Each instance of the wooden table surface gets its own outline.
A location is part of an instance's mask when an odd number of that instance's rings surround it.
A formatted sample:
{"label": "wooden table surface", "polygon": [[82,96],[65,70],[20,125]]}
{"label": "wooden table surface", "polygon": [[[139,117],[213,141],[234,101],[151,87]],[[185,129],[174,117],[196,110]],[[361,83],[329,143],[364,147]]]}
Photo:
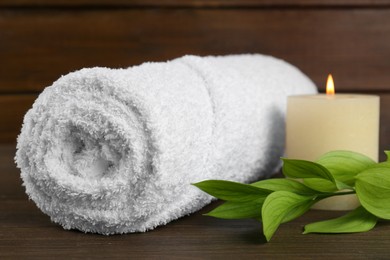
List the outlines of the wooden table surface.
{"label": "wooden table surface", "polygon": [[390,259],[390,222],[382,222],[372,231],[365,233],[335,235],[301,234],[305,224],[319,220],[339,216],[343,212],[321,211],[312,210],[297,220],[282,225],[270,242],[266,243],[261,231],[261,224],[253,220],[221,220],[201,215],[216,206],[216,202],[206,207],[201,211],[168,224],[146,233],[106,236],[63,230],[60,226],[50,222],[49,217],[43,214],[27,197],[24,192],[19,175],[19,171],[15,166],[13,160],[16,145],[0,145],[0,259],[73,259],[77,258],[88,259],[102,258],[153,259],[293,259]]}

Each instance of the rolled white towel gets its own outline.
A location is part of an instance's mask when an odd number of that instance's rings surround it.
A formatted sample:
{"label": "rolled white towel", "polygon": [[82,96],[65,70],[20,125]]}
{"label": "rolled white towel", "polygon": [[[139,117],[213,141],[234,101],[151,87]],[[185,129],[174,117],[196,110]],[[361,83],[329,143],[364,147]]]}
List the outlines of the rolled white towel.
{"label": "rolled white towel", "polygon": [[78,229],[82,231],[109,234],[145,231],[200,209],[211,201],[211,197],[189,184],[208,179],[223,179],[242,182],[248,182],[267,177],[277,169],[284,147],[284,118],[287,95],[316,93],[315,85],[296,68],[285,62],[271,57],[256,54],[213,57],[186,56],[168,62],[148,63],[126,69],[91,68],[77,71],[62,77],[42,92],[25,116],[22,129],[18,138],[16,158],[27,194],[41,210],[66,229]]}

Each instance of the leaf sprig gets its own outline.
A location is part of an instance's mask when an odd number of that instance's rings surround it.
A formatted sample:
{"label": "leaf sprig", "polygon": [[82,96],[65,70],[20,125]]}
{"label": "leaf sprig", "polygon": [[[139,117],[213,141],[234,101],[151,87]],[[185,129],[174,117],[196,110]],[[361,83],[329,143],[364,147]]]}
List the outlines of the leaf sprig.
{"label": "leaf sprig", "polygon": [[379,219],[390,220],[390,151],[385,151],[387,158],[386,162],[377,163],[368,157],[356,152],[339,150],[326,153],[316,162],[283,158],[282,172],[286,178],[262,180],[251,184],[245,184],[222,180],[209,180],[193,184],[205,192],[225,202],[205,215],[213,217],[227,219],[238,219],[253,218],[263,222],[263,232],[268,242],[281,224],[291,221],[307,212],[313,204],[325,198],[350,194],[356,194],[361,206],[338,218],[312,223],[305,226],[303,234],[312,233],[344,233],[365,232],[374,228]]}

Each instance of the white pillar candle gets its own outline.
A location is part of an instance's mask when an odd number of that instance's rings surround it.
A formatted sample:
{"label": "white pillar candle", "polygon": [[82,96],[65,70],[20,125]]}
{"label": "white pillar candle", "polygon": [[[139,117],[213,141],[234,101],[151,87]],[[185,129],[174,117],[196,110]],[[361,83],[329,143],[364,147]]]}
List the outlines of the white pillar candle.
{"label": "white pillar candle", "polygon": [[[379,97],[372,95],[346,94],[319,94],[315,95],[292,96],[288,97],[287,113],[286,120],[286,156],[291,159],[316,160],[325,153],[334,150],[348,150],[363,153],[378,162],[379,130]],[[314,208],[318,209],[337,210],[349,210],[357,207],[359,203],[355,195],[347,195],[345,196],[338,196],[326,199],[316,204]]]}

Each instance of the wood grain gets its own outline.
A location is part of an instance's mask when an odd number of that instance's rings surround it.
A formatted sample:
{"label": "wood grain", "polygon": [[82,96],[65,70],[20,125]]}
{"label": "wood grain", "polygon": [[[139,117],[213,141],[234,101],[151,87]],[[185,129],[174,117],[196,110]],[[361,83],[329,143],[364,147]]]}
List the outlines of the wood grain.
{"label": "wood grain", "polygon": [[[236,53],[262,53],[277,56],[299,67],[323,90],[327,73],[332,72],[336,83],[336,91],[372,93],[381,95],[380,151],[390,148],[390,0],[55,0],[0,0],[0,259],[99,259],[126,258],[143,259],[389,259],[390,223],[382,222],[373,230],[367,233],[339,235],[301,235],[303,226],[308,223],[338,216],[343,212],[311,211],[295,221],[283,224],[270,243],[265,243],[260,223],[250,220],[220,220],[202,216],[218,204],[214,203],[199,212],[170,223],[153,231],[141,234],[104,236],[64,230],[49,220],[27,197],[14,161],[16,137],[20,130],[24,115],[42,89],[64,74],[81,68],[94,66],[125,67],[148,61],[163,61],[187,54],[206,55],[222,55]],[[381,152],[381,161],[386,157]]]}
{"label": "wood grain", "polygon": [[33,102],[37,96],[35,95],[0,95],[0,143],[7,142],[16,142],[17,135],[19,134],[22,124],[23,118],[28,109],[32,106]]}
{"label": "wood grain", "polygon": [[389,255],[388,251],[390,247],[390,224],[386,222],[379,223],[375,229],[366,233],[362,233],[338,235],[318,235],[314,234],[302,235],[302,229],[305,224],[339,216],[344,212],[320,211],[312,210],[300,218],[282,225],[269,243],[265,243],[261,224],[253,220],[224,220],[201,216],[215,207],[218,203],[213,203],[197,213],[190,215],[146,233],[106,236],[64,230],[58,225],[50,222],[49,217],[42,213],[26,196],[19,177],[19,171],[15,167],[13,161],[15,150],[14,146],[2,144],[0,148],[0,230],[0,259],[7,259],[148,259],[327,259],[387,259]]}
{"label": "wood grain", "polygon": [[338,6],[359,7],[388,6],[390,2],[389,0],[58,0],[54,1],[48,0],[1,0],[0,6],[8,7],[39,6],[69,6],[73,7],[88,6],[110,6],[133,7],[189,7],[194,8],[217,7],[287,7],[299,7]]}
{"label": "wood grain", "polygon": [[187,54],[206,55],[222,55],[236,53],[264,53],[284,59],[298,67],[310,77],[323,89],[327,73],[333,72],[336,83],[336,88],[340,91],[388,91],[390,87],[390,14],[390,8],[370,9],[291,9],[287,8],[275,9],[152,9],[52,9],[0,9],[0,89],[0,93],[14,93],[39,92],[63,74],[85,67],[101,66],[116,67],[125,67],[148,61],[162,61]]}

